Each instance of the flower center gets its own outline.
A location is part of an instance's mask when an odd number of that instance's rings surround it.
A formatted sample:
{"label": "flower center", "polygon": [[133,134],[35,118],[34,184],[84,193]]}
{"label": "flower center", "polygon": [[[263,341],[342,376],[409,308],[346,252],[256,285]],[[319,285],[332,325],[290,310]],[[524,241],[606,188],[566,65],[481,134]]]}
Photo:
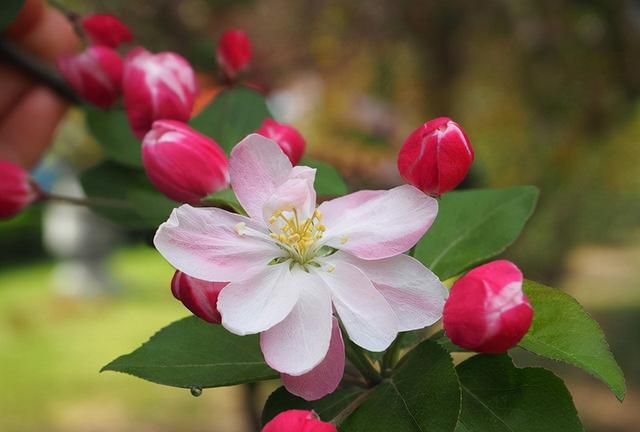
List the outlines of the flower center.
{"label": "flower center", "polygon": [[326,228],[321,222],[322,216],[320,212],[316,209],[311,216],[305,219],[300,218],[297,210],[294,208],[289,211],[278,210],[270,217],[269,222],[271,226],[271,238],[277,241],[282,248],[287,251],[292,259],[302,265],[309,263],[315,256],[315,251],[314,244],[321,239]]}

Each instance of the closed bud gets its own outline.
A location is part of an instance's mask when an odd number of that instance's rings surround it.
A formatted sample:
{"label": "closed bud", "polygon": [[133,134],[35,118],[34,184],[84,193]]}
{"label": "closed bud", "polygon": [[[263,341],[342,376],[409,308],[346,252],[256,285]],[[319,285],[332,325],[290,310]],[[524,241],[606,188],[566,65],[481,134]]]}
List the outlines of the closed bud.
{"label": "closed bud", "polygon": [[217,308],[218,297],[221,291],[227,284],[227,282],[212,282],[200,280],[187,275],[179,271],[176,271],[171,282],[171,289],[175,298],[179,300],[196,316],[210,323],[217,324],[221,324],[221,316]]}
{"label": "closed bud", "polygon": [[261,432],[337,432],[336,427],[330,423],[324,422],[320,420],[315,412],[302,410],[289,410],[280,413],[264,426]]}
{"label": "closed bud", "polygon": [[27,172],[20,167],[8,161],[0,160],[0,219],[8,219],[18,214],[27,206],[37,199],[38,193],[33,185]]}
{"label": "closed bud", "polygon": [[93,14],[83,18],[81,22],[82,28],[93,45],[100,45],[112,48],[118,48],[121,44],[133,41],[131,32],[127,26],[115,16],[110,14]]}
{"label": "closed bud", "polygon": [[290,160],[293,165],[296,165],[300,160],[305,150],[306,144],[304,139],[300,133],[293,127],[285,124],[279,123],[273,119],[267,118],[262,124],[257,133],[277,143],[278,145]]}
{"label": "closed bud", "polygon": [[455,188],[465,178],[474,159],[474,153],[469,140],[465,133],[459,125],[446,117],[440,117],[426,123],[409,135],[399,153],[397,164],[401,176],[410,184],[430,195],[438,196]]}
{"label": "closed bud", "polygon": [[101,108],[106,109],[113,105],[121,95],[121,86],[123,71],[123,63],[118,53],[110,48],[102,46],[93,46],[78,54],[60,57],[57,63],[60,73],[76,92],[85,100]]}
{"label": "closed bud", "polygon": [[132,51],[125,59],[123,88],[125,103],[125,107],[131,128],[138,138],[142,138],[150,129],[155,120],[177,120],[183,122],[189,121],[194,104],[197,89],[194,71],[188,62],[182,57],[177,54],[168,52],[153,54],[141,48]]}
{"label": "closed bud", "polygon": [[224,32],[219,41],[217,51],[217,61],[225,74],[229,79],[233,79],[236,75],[247,67],[251,59],[252,52],[251,43],[245,32],[237,29],[233,29]]}
{"label": "closed bud", "polygon": [[520,270],[511,262],[504,260],[497,260],[478,267],[469,272],[454,284],[444,308],[443,317],[444,328],[447,335],[456,345],[476,352],[497,353],[506,351],[516,345],[527,332],[532,322],[533,310],[522,290],[523,276]]}
{"label": "closed bud", "polygon": [[228,160],[222,148],[210,138],[199,133],[183,123],[169,120],[161,120],[154,123],[152,128],[144,138],[142,146],[142,159],[147,175],[156,188],[175,201],[199,205],[202,198],[227,187],[229,183]]}

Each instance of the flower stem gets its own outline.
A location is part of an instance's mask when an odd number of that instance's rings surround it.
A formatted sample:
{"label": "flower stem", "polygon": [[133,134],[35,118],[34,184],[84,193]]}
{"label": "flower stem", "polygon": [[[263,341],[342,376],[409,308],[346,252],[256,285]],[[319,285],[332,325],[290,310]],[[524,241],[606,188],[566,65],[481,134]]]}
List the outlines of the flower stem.
{"label": "flower stem", "polygon": [[381,371],[383,376],[389,376],[391,373],[399,358],[400,352],[400,343],[401,335],[399,334],[391,345],[387,350],[384,355],[382,361]]}
{"label": "flower stem", "polygon": [[330,422],[337,427],[350,415],[354,412],[357,407],[368,398],[371,393],[375,390],[375,388],[371,388],[364,392],[355,399],[334,417]]}
{"label": "flower stem", "polygon": [[346,356],[361,373],[369,385],[372,386],[378,383],[383,379],[380,373],[373,365],[362,349],[351,342],[348,337],[344,337],[346,344]]}

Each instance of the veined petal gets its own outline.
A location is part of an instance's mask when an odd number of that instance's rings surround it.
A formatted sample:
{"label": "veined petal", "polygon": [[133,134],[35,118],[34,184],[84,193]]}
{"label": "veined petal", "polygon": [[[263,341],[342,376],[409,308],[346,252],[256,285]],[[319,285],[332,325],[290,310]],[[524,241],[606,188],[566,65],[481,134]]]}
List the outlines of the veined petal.
{"label": "veined petal", "polygon": [[[323,280],[331,290],[333,304],[351,340],[360,346],[370,351],[379,352],[385,350],[396,337],[398,330],[398,320],[392,308],[383,296],[361,270],[346,261],[336,261],[326,264],[322,269],[314,270]],[[324,270],[328,266],[330,271]]]}
{"label": "veined petal", "polygon": [[300,294],[299,280],[290,272],[288,263],[265,266],[262,271],[253,274],[244,280],[232,282],[223,289],[219,296],[217,306],[222,316],[222,325],[233,333],[240,335],[253,334],[267,330],[279,323],[289,315],[298,301]]}
{"label": "veined petal", "polygon": [[336,265],[336,261],[348,262],[360,269],[373,283],[378,290],[385,298],[397,316],[399,324],[398,331],[407,331],[420,329],[433,324],[441,318],[448,291],[438,277],[417,260],[404,254],[379,260],[364,260],[340,251],[326,259]]}
{"label": "veined petal", "polygon": [[409,250],[424,234],[434,221],[437,214],[438,206],[437,201],[410,185],[403,185],[387,191],[361,191],[325,202],[319,206],[327,229],[323,241],[328,245],[348,252],[360,258],[371,260],[391,257]]}
{"label": "veined petal", "polygon": [[317,276],[308,273],[298,268],[293,268],[291,283],[300,289],[300,297],[288,316],[282,322],[261,334],[261,347],[267,364],[279,372],[294,375],[301,375],[310,371],[315,367],[326,357],[329,347],[332,330],[332,314],[330,293],[327,288]]}
{"label": "veined petal", "polygon": [[195,278],[210,281],[233,281],[241,278],[248,271],[253,271],[257,268],[266,266],[274,258],[281,254],[281,250],[268,238],[266,228],[251,219],[216,208],[194,208],[187,204],[173,210],[168,220],[159,227],[154,239],[155,246],[168,262],[179,270]]}
{"label": "veined petal", "polygon": [[333,320],[333,325],[329,349],[325,357],[322,362],[308,373],[298,376],[282,374],[281,378],[284,385],[290,393],[310,401],[319,399],[335,391],[343,377],[345,364],[345,348],[338,322],[334,317]]}
{"label": "veined petal", "polygon": [[231,152],[229,168],[232,188],[241,204],[251,218],[258,220],[262,220],[263,208],[264,204],[273,194],[278,187],[288,179],[292,166],[289,160],[276,143],[265,137],[252,133],[235,146]]}

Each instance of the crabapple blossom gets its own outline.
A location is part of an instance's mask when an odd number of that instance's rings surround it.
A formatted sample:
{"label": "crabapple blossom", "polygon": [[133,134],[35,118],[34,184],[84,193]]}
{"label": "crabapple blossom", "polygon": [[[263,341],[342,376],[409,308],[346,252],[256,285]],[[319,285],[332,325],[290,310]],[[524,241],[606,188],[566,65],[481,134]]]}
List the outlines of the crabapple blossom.
{"label": "crabapple blossom", "polygon": [[28,173],[20,167],[8,161],[0,160],[0,219],[8,219],[18,214],[27,206],[37,199],[38,193],[31,182]]}
{"label": "crabapple blossom", "polygon": [[169,120],[155,121],[152,128],[144,137],[142,147],[142,157],[145,170],[149,178],[156,188],[173,200],[195,204],[199,204],[202,198],[227,187],[229,182],[228,161],[224,152],[218,144],[208,137],[198,132],[181,122]]}
{"label": "crabapple blossom", "polygon": [[281,149],[287,156],[293,165],[296,165],[300,160],[305,150],[306,143],[302,135],[293,127],[286,124],[280,123],[273,119],[267,118],[256,132],[261,135],[270,139],[278,144]]}
{"label": "crabapple blossom", "polygon": [[130,29],[119,19],[115,16],[110,14],[93,14],[85,17],[81,20],[81,26],[87,36],[93,45],[100,45],[112,48],[117,48],[123,43],[132,42],[132,35]]}
{"label": "crabapple blossom", "polygon": [[179,300],[195,315],[204,320],[214,324],[221,324],[221,316],[217,309],[217,302],[220,291],[225,287],[227,283],[203,281],[189,276],[179,271],[176,271],[171,282],[171,289],[175,298]]}
{"label": "crabapple blossom", "polygon": [[446,117],[440,117],[427,122],[409,135],[399,153],[397,164],[399,172],[406,181],[426,193],[437,196],[455,188],[466,176],[474,158],[474,153],[469,140],[465,133],[459,125]]}
{"label": "crabapple blossom", "polygon": [[[186,205],[179,207],[157,231],[154,241],[156,248],[175,268],[195,278],[217,282],[230,282],[219,294],[218,304],[223,326],[233,333],[240,335],[260,333],[260,345],[267,364],[283,374],[302,379],[327,359],[327,368],[341,369],[344,364],[328,357],[334,331],[334,310],[353,343],[371,351],[384,351],[401,331],[420,329],[440,319],[447,291],[436,276],[415,259],[404,254],[421,238],[434,221],[437,213],[437,201],[408,184],[390,190],[362,191],[327,201],[316,207],[315,170],[304,166],[293,166],[274,141],[253,133],[234,147],[230,159],[230,184],[248,217],[215,208],[196,208]],[[318,380],[311,375],[307,377],[312,386]],[[318,395],[300,391],[304,398]]]}
{"label": "crabapple blossom", "polygon": [[232,29],[224,32],[219,41],[216,54],[218,63],[227,77],[232,79],[239,73],[246,68],[251,59],[252,52],[251,43],[248,37],[244,31],[237,29]]}
{"label": "crabapple blossom", "polygon": [[130,52],[125,59],[123,89],[126,110],[130,125],[134,133],[138,138],[142,138],[151,128],[154,121],[159,120],[175,120],[185,122],[189,119],[194,105],[197,88],[194,71],[191,66],[184,58],[177,54],[169,52],[153,54],[142,48],[137,48]]}
{"label": "crabapple blossom", "polygon": [[261,432],[336,432],[336,427],[330,423],[324,422],[320,420],[315,412],[302,410],[289,410],[280,413],[264,426]]}
{"label": "crabapple blossom", "polygon": [[446,334],[456,344],[471,351],[494,353],[504,352],[517,344],[527,332],[532,322],[533,311],[522,289],[523,275],[516,265],[506,260],[497,260],[475,268],[458,280],[453,286],[444,309],[443,323]]}
{"label": "crabapple blossom", "polygon": [[93,46],[78,54],[61,56],[57,62],[58,69],[64,78],[83,99],[103,109],[109,108],[117,101],[121,94],[121,85],[123,70],[123,63],[118,53],[111,48],[103,46]]}

